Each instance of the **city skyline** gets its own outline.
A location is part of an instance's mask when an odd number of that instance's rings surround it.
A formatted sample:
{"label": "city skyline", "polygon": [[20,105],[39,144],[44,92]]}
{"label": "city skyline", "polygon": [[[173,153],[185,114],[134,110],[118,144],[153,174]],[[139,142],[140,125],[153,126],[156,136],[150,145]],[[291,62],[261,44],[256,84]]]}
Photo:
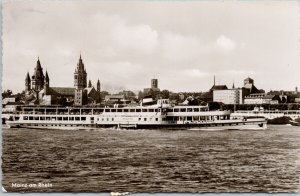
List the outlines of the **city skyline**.
{"label": "city skyline", "polygon": [[295,2],[184,2],[130,2],[126,5],[115,2],[82,2],[78,1],[60,2],[4,2],[3,7],[3,90],[10,89],[14,92],[21,92],[24,88],[24,82],[27,72],[32,75],[38,56],[43,68],[47,70],[53,86],[73,86],[73,73],[81,52],[87,70],[88,78],[95,83],[99,77],[102,89],[109,91],[130,90],[137,91],[150,86],[150,80],[154,77],[159,80],[159,88],[177,92],[187,91],[200,92],[207,91],[213,84],[213,76],[216,75],[216,84],[224,84],[231,88],[233,81],[236,87],[242,87],[243,80],[247,77],[253,78],[257,87],[266,90],[294,90],[300,83],[297,74],[300,70],[299,41],[299,5]]}

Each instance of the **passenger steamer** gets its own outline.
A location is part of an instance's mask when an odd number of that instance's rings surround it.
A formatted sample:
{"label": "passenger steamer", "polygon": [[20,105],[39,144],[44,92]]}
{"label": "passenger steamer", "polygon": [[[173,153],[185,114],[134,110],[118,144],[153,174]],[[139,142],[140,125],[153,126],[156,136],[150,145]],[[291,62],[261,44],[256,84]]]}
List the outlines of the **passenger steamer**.
{"label": "passenger steamer", "polygon": [[101,127],[130,128],[145,128],[150,129],[154,128],[185,129],[225,130],[238,129],[266,129],[266,118],[230,118],[231,111],[209,111],[208,106],[177,106],[171,105],[167,99],[162,99],[157,101],[158,104],[146,106],[126,107],[120,108],[116,107],[112,108],[80,108],[72,107],[68,108],[34,107],[21,107],[18,115],[14,116],[14,119],[6,121],[7,125],[12,128],[16,127],[50,129],[69,129],[73,130],[80,129],[93,129]]}

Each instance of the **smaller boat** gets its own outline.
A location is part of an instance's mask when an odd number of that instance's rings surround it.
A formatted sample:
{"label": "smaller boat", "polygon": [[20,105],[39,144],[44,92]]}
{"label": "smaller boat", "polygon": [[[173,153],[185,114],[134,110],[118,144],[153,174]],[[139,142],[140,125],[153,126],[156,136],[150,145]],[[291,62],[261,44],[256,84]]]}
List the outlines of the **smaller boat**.
{"label": "smaller boat", "polygon": [[282,118],[289,118],[293,120],[300,118],[300,110],[266,110],[262,107],[255,107],[254,110],[238,110],[231,114],[231,116],[236,117],[263,117],[267,119],[268,120],[270,120]]}
{"label": "smaller boat", "polygon": [[292,120],[291,119],[290,124],[294,126],[300,126],[300,118],[296,118],[298,119]]}

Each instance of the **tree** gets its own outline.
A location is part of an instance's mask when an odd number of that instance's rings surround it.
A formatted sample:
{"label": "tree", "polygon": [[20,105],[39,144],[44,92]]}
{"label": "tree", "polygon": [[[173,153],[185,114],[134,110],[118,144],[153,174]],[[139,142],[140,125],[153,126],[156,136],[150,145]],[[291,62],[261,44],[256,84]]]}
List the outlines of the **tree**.
{"label": "tree", "polygon": [[24,90],[20,93],[15,94],[16,98],[16,100],[24,100],[25,98],[25,91]]}
{"label": "tree", "polygon": [[138,100],[142,100],[144,96],[143,92],[141,91],[139,91],[138,94]]}
{"label": "tree", "polygon": [[12,96],[12,94],[13,94],[11,90],[8,89],[2,93],[2,99]]}
{"label": "tree", "polygon": [[164,90],[160,92],[160,95],[162,99],[169,99],[170,95],[170,92],[168,90]]}
{"label": "tree", "polygon": [[105,91],[101,91],[100,94],[100,96],[102,100],[105,99],[105,96],[110,94],[108,93],[110,92]]}

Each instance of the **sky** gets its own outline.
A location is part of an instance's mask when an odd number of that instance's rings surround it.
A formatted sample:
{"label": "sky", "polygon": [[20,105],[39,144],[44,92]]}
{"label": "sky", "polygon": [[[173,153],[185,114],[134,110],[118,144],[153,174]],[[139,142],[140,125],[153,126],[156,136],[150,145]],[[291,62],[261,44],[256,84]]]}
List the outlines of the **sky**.
{"label": "sky", "polygon": [[3,22],[2,26],[3,58],[3,89],[10,89],[14,92],[20,92],[25,89],[25,78],[28,71],[31,77],[38,57],[44,70],[47,70],[50,78],[50,87],[74,87],[73,75],[81,52],[82,58],[89,78],[95,87],[99,78],[102,90],[117,92],[121,90],[132,90],[136,91],[150,87],[151,78],[157,78],[160,90],[167,89],[174,92],[199,92],[208,91],[213,84],[213,77],[216,76],[216,84],[239,87],[243,87],[243,80],[248,77],[252,77],[257,88],[267,90],[294,90],[297,85],[300,89],[300,6],[298,1],[129,1],[125,2],[117,1],[68,1],[5,1],[2,6]]}

